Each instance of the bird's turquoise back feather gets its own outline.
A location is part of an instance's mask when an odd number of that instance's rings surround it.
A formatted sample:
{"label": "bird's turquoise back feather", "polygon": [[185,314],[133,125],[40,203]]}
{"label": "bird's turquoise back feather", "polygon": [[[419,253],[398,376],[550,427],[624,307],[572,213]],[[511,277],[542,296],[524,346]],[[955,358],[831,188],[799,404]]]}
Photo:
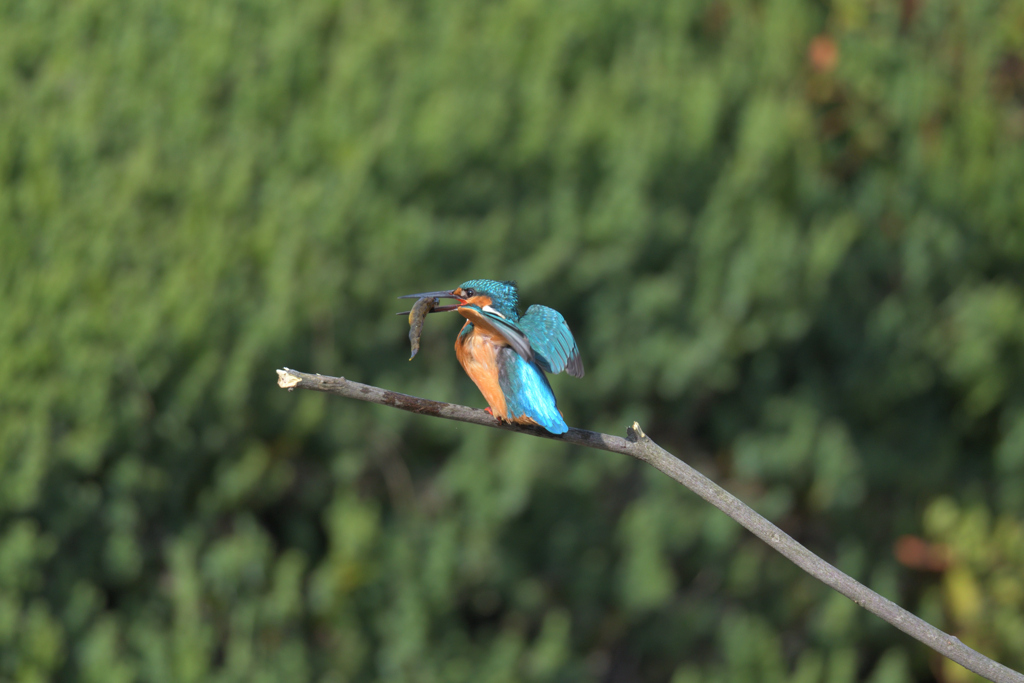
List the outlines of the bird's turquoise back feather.
{"label": "bird's turquoise back feather", "polygon": [[561,434],[568,431],[568,427],[557,408],[555,397],[545,375],[537,365],[526,360],[509,347],[504,347],[499,356],[499,384],[506,400],[506,409],[510,418],[520,418],[527,415],[548,431],[555,434]]}

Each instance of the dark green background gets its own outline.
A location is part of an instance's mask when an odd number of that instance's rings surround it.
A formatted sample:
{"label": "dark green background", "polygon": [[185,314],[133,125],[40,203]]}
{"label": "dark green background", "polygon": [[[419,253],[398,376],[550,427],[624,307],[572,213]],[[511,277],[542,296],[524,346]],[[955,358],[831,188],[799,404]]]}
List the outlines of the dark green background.
{"label": "dark green background", "polygon": [[[518,279],[525,304],[545,303],[564,313],[578,340],[588,375],[551,379],[569,424],[621,435],[632,420],[841,569],[1004,663],[1024,668],[1024,1],[982,0],[364,1],[294,0],[10,0],[0,3],[0,681],[385,681],[392,683],[535,681],[806,681],[968,681],[962,671],[813,580],[677,484],[627,458],[275,386],[278,366],[349,377],[399,391],[482,407],[484,402],[453,358],[457,316],[430,317],[419,356],[411,364],[398,294],[453,287],[470,278]],[[893,545],[905,533],[922,538],[935,561],[897,560]]]}

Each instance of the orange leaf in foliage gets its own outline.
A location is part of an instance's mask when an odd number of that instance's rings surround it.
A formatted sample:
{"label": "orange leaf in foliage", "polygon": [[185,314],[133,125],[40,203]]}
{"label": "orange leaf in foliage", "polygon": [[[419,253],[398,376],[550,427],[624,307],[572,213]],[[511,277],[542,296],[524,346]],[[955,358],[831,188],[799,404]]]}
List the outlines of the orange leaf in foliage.
{"label": "orange leaf in foliage", "polygon": [[829,35],[821,34],[812,39],[809,44],[808,51],[808,60],[813,69],[820,72],[831,72],[836,67],[839,56],[839,51],[836,43]]}
{"label": "orange leaf in foliage", "polygon": [[902,535],[894,545],[894,555],[899,563],[909,568],[921,571],[940,572],[944,571],[949,567],[950,559],[948,547],[943,544],[933,544],[913,535]]}

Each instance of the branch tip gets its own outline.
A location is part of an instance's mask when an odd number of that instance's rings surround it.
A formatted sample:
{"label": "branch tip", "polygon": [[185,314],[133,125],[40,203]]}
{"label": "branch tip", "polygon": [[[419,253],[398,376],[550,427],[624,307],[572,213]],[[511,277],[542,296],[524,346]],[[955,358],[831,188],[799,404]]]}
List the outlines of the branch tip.
{"label": "branch tip", "polygon": [[290,391],[301,383],[301,378],[293,374],[291,370],[287,368],[277,370],[279,387],[287,389]]}

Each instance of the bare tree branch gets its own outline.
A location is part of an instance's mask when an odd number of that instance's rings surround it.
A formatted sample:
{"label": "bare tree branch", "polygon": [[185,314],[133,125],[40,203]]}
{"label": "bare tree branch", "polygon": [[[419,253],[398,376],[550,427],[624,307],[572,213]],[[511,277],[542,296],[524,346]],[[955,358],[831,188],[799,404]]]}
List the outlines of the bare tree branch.
{"label": "bare tree branch", "polygon": [[286,368],[277,371],[279,386],[291,390],[295,388],[312,389],[421,414],[518,432],[631,456],[651,465],[714,505],[812,576],[849,598],[862,607],[955,662],[995,683],[1024,683],[1023,675],[973,650],[954,636],[947,634],[863,585],[817,556],[734,496],[652,441],[635,421],[627,430],[628,439],[574,428],[562,435],[554,435],[541,428],[504,424],[482,410],[419,398],[339,378],[303,373]]}

